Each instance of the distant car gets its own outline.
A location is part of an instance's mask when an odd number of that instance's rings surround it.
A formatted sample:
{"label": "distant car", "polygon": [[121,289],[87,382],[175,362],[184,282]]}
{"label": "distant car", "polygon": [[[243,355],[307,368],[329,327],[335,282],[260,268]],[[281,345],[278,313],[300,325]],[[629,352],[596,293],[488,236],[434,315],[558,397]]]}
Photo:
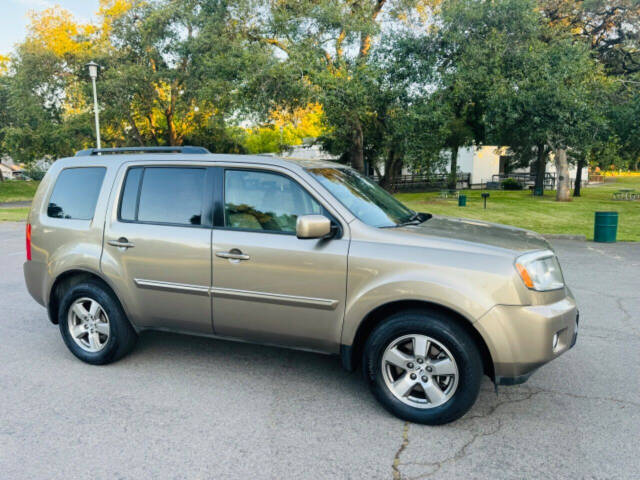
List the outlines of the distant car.
{"label": "distant car", "polygon": [[395,416],[414,422],[439,425],[460,418],[476,402],[483,373],[499,385],[523,383],[534,370],[565,352],[575,344],[578,322],[576,303],[564,280],[556,255],[546,241],[535,233],[505,226],[414,212],[356,171],[334,163],[251,156],[211,154],[198,147],[91,150],[55,162],[38,188],[27,223],[25,277],[29,292],[48,312],[71,352],[85,362],[106,365],[132,350],[139,331],[154,329],[228,338],[338,354],[347,371],[361,366],[376,399]]}

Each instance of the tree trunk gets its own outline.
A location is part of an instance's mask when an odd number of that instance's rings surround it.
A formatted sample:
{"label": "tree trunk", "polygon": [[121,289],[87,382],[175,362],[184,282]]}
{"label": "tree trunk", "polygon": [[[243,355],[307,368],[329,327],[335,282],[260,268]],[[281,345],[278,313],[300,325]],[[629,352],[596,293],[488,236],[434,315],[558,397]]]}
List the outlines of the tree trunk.
{"label": "tree trunk", "polygon": [[393,186],[400,171],[401,173],[402,164],[399,157],[394,149],[390,149],[389,153],[385,161],[385,170],[384,175],[381,180],[381,186],[389,191],[393,191]]}
{"label": "tree trunk", "polygon": [[179,138],[175,128],[174,117],[177,92],[178,92],[178,85],[174,82],[170,90],[170,98],[169,107],[165,111],[165,115],[167,123],[168,131],[168,141],[170,146],[176,146],[181,144],[180,138]]}
{"label": "tree trunk", "polygon": [[447,188],[451,190],[455,190],[457,186],[457,163],[459,146],[457,145],[451,148],[451,154],[450,171],[449,178],[447,184]]}
{"label": "tree trunk", "polygon": [[384,163],[384,173],[380,180],[380,186],[389,191],[395,176],[395,170],[393,165],[395,158],[395,150],[391,148]]}
{"label": "tree trunk", "polygon": [[363,138],[363,134],[362,127],[358,119],[353,126],[352,137],[352,142],[350,152],[351,166],[361,173],[365,174],[364,169],[364,157]]}
{"label": "tree trunk", "polygon": [[580,197],[581,195],[581,190],[582,174],[583,168],[585,165],[585,161],[583,160],[578,160],[576,174],[576,178],[575,180],[573,196],[576,197]]}
{"label": "tree trunk", "polygon": [[555,161],[557,180],[557,186],[556,201],[570,201],[570,188],[569,167],[566,149],[562,148],[557,148],[555,151]]}
{"label": "tree trunk", "polygon": [[536,172],[536,175],[534,188],[536,192],[540,192],[541,195],[544,195],[544,180],[546,172],[546,149],[544,144],[538,144],[537,147]]}
{"label": "tree trunk", "polygon": [[129,122],[132,128],[134,137],[139,144],[140,146],[144,146],[144,142],[142,138],[142,136],[139,130],[131,112],[129,110],[128,114]]}
{"label": "tree trunk", "polygon": [[177,137],[173,120],[173,111],[168,109],[165,113],[168,131],[168,143],[170,146],[174,146],[178,145],[177,141]]}
{"label": "tree trunk", "polygon": [[153,122],[153,117],[151,113],[147,113],[147,120],[149,123],[150,129],[155,145],[160,145],[157,134],[156,128]]}

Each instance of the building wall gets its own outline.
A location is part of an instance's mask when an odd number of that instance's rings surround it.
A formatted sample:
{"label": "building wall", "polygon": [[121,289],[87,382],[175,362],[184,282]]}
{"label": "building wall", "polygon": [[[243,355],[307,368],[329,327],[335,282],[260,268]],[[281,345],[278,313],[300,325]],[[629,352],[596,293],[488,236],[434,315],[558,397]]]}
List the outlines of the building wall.
{"label": "building wall", "polygon": [[[469,147],[461,148],[458,153],[458,168],[460,172],[471,174],[471,183],[476,184],[485,183],[492,180],[492,176],[500,173],[500,156],[506,154],[506,147],[488,146],[482,146],[480,147]],[[552,173],[556,173],[555,165],[552,154],[546,168],[546,172]],[[571,179],[575,179],[577,167],[570,164],[569,173]],[[515,173],[526,173],[530,172],[530,168],[526,167],[512,170]],[[584,168],[582,173],[585,182],[588,177],[588,168]],[[450,161],[446,167],[446,171],[450,172]]]}
{"label": "building wall", "polygon": [[504,149],[494,146],[484,146],[480,147],[470,147],[474,150],[473,167],[471,182],[473,184],[485,183],[491,181],[494,174],[498,174],[500,170],[500,156]]}
{"label": "building wall", "polygon": [[14,173],[12,169],[6,165],[2,164],[0,164],[0,170],[2,174],[3,179],[8,180],[13,179],[14,175]]}
{"label": "building wall", "polygon": [[[500,154],[501,148],[493,146],[484,146],[480,147],[465,147],[459,149],[457,165],[460,172],[471,174],[471,184],[491,182],[492,175],[499,173]],[[451,165],[450,160],[446,166],[446,171],[450,173]]]}

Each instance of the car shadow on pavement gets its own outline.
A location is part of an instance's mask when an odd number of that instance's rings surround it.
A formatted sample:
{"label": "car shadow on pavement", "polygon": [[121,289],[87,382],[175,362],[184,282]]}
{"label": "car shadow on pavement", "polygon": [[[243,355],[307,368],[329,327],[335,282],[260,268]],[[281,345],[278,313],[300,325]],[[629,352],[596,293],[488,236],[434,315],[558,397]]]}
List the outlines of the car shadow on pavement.
{"label": "car shadow on pavement", "polygon": [[160,369],[179,369],[187,375],[205,371],[213,378],[221,376],[227,377],[231,374],[240,377],[248,376],[261,379],[262,387],[266,389],[280,386],[286,380],[287,384],[296,383],[300,389],[312,387],[322,390],[331,391],[335,389],[343,395],[349,395],[360,402],[364,399],[381,411],[369,393],[360,371],[348,372],[342,368],[339,356],[285,348],[212,338],[157,331],[145,331],[140,334],[137,345],[133,352],[118,363],[144,368],[153,371]]}

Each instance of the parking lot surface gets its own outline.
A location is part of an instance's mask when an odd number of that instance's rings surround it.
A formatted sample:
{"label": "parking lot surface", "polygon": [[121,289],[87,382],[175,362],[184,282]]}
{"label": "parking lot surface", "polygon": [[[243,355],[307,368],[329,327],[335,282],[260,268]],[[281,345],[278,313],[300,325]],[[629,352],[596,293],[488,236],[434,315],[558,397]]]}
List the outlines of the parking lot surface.
{"label": "parking lot surface", "polygon": [[500,388],[498,395],[486,378],[477,403],[467,415],[453,424],[437,427],[408,424],[391,416],[375,402],[358,374],[342,371],[338,357],[165,333],[142,333],[134,353],[114,365],[99,367],[83,364],[66,349],[55,326],[48,321],[45,310],[29,297],[23,282],[24,223],[1,223],[0,228],[0,479],[135,479],[140,478],[205,479],[350,478],[354,479],[445,478],[541,478],[638,479],[640,470],[640,244],[596,244],[588,242],[554,241],[567,281],[575,293],[582,313],[577,347],[535,373],[525,385]]}

